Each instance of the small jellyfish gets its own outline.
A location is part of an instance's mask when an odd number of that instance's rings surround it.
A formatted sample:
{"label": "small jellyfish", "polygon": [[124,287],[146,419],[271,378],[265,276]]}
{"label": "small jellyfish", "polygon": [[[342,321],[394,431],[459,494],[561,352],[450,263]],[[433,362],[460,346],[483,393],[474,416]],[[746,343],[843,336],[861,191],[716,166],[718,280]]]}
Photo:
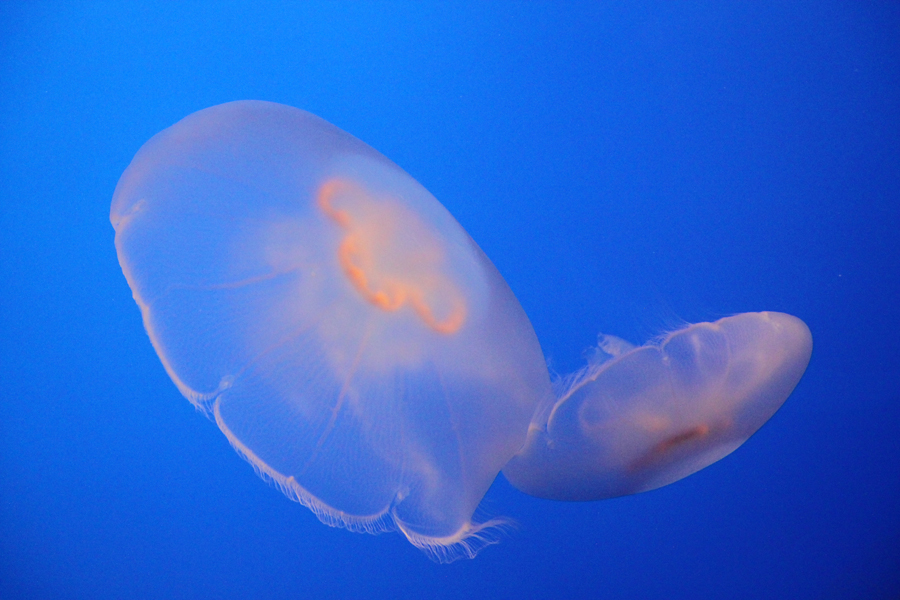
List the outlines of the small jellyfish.
{"label": "small jellyfish", "polygon": [[810,360],[811,334],[801,319],[781,313],[743,313],[711,323],[698,323],[671,333],[658,344],[628,349],[608,337],[600,343],[605,355],[562,383],[558,400],[548,403],[531,424],[527,443],[502,471],[513,486],[534,496],[560,500],[596,500],[647,491],[672,483],[716,462],[740,446],[776,412],[794,388]]}
{"label": "small jellyfish", "polygon": [[554,391],[537,338],[523,310],[497,269],[443,206],[403,170],[364,143],[310,113],[270,102],[240,101],[200,110],[153,137],[141,148],[118,182],[110,209],[118,257],[157,355],[181,393],[216,422],[236,451],[292,499],[306,505],[325,523],[367,533],[396,529],[438,561],[473,555],[493,539],[498,520],[473,523],[475,508],[501,469],[517,488],[537,496],[570,500],[597,499],[649,490],[688,475],[733,451],[777,410],[800,379],[811,353],[811,335],[801,320],[778,313],[746,314],[681,329],[660,343],[636,349],[607,337],[602,347],[614,357],[593,363]]}

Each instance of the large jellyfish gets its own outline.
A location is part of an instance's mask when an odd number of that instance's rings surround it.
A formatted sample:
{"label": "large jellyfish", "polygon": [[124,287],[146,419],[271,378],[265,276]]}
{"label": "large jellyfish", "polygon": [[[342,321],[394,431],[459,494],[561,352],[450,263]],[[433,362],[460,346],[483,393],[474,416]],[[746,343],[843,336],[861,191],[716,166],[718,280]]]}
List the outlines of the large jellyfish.
{"label": "large jellyfish", "polygon": [[528,494],[560,500],[593,500],[640,492],[671,483],[716,461],[737,448],[780,408],[801,377],[811,356],[811,333],[800,319],[780,313],[749,313],[684,328],[655,343],[637,348],[610,336],[602,339],[596,360],[554,387],[532,326],[506,282],[472,239],[432,195],[394,163],[349,134],[302,110],[269,102],[238,101],[198,111],[153,137],[141,148],[118,182],[110,209],[118,257],[156,352],[181,393],[214,420],[238,453],[291,498],[307,506],[325,523],[367,533],[396,529],[438,561],[473,555],[494,537],[495,521],[473,523],[475,508],[501,469],[512,484]]}

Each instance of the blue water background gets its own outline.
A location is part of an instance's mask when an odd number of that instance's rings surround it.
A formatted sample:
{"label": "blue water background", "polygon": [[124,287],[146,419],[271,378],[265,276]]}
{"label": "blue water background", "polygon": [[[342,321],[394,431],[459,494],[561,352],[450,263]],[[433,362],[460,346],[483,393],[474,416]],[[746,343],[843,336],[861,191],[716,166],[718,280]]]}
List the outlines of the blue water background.
{"label": "blue water background", "polygon": [[[0,29],[0,598],[129,598],[660,598],[898,598],[900,581],[900,4],[889,1],[420,3],[181,3],[1,2]],[[496,264],[525,308],[554,370],[574,371],[600,331],[640,342],[680,324],[746,311],[775,310],[801,316],[813,331],[815,347],[808,371],[789,401],[758,434],[731,456],[686,480],[653,492],[604,502],[560,503],[525,497],[499,477],[478,511],[482,518],[504,514],[519,525],[474,560],[435,565],[397,534],[366,536],[330,528],[256,477],[216,428],[179,395],[154,354],[117,261],[107,210],[118,177],[147,138],[193,111],[226,101],[251,98],[281,102],[314,112],[373,146],[402,166],[443,202]]]}

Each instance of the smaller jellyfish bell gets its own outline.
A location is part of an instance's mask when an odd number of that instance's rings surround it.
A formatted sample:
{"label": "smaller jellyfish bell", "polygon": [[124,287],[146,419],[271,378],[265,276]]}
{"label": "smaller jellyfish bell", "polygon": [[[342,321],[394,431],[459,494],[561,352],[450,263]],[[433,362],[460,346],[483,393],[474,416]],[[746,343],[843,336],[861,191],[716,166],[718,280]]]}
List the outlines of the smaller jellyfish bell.
{"label": "smaller jellyfish bell", "polygon": [[711,323],[695,324],[669,334],[659,344],[630,349],[608,341],[601,347],[614,355],[605,362],[590,365],[570,381],[556,403],[540,412],[531,426],[525,448],[505,466],[503,473],[515,487],[532,495],[559,500],[595,500],[643,492],[675,482],[723,458],[742,444],[776,412],[798,383],[811,357],[812,344],[811,332],[800,319],[780,312],[744,313]]}

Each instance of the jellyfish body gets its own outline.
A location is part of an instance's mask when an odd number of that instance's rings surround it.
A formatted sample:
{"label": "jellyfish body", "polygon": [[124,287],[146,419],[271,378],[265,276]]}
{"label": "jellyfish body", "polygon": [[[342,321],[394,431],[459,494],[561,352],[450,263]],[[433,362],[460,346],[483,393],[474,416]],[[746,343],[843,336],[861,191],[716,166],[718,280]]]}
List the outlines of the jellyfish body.
{"label": "jellyfish body", "polygon": [[470,516],[501,468],[523,444],[537,402],[552,393],[539,345],[525,314],[499,273],[443,206],[405,172],[362,142],[309,113],[268,102],[236,102],[198,112],[152,138],[137,154],[115,190],[112,212],[119,261],[143,313],[145,327],[171,378],[186,397],[213,417],[234,447],[261,473],[328,523],[366,532],[400,528],[415,544],[438,553],[475,552],[481,538]]}
{"label": "jellyfish body", "polygon": [[519,489],[535,496],[560,500],[596,500],[647,491],[672,483],[717,461],[739,447],[775,413],[794,388],[809,362],[812,347],[810,331],[800,319],[781,313],[744,313],[712,323],[698,323],[671,333],[659,343],[631,349],[606,338],[600,345],[606,354],[569,379],[560,391],[559,399],[540,412],[530,427],[528,443],[502,472]]}
{"label": "jellyfish body", "polygon": [[[664,485],[724,456],[756,430],[785,400],[805,369],[811,337],[800,321],[788,316],[739,316],[741,335],[705,333],[735,329],[725,323],[698,325],[672,335],[663,345],[634,350],[585,371],[558,399],[554,394],[539,344],[524,310],[491,262],[439,202],[398,166],[359,140],[309,113],[274,103],[241,100],[199,111],[153,137],[140,149],[118,183],[110,210],[118,257],[159,358],[182,394],[213,418],[235,449],[262,475],[329,524],[367,532],[396,529],[438,561],[473,555],[488,540],[491,523],[472,523],[474,510],[502,467],[516,487],[539,496],[572,499],[608,497]],[[703,393],[674,395],[661,387],[674,347],[694,345],[696,365],[676,372]],[[741,356],[766,354],[774,346],[783,351],[754,371]],[[769,330],[784,318],[796,327],[780,337]],[[753,419],[734,415],[749,410]]]}

